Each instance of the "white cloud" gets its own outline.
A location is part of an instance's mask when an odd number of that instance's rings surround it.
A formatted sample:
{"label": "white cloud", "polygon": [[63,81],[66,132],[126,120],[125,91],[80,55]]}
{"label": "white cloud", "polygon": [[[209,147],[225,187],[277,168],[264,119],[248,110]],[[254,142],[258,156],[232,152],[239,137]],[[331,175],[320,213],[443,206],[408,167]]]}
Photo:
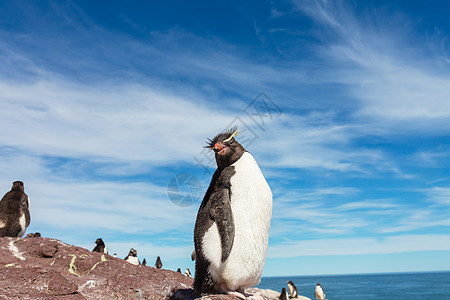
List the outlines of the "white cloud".
{"label": "white cloud", "polygon": [[371,209],[382,210],[398,208],[398,205],[395,204],[390,202],[385,201],[373,200],[367,200],[365,201],[351,202],[343,204],[335,208],[336,210],[343,211],[349,211],[363,209]]}
{"label": "white cloud", "polygon": [[449,206],[450,204],[450,188],[448,187],[435,187],[424,190],[428,197],[428,200],[433,202],[439,205],[445,206]]}
{"label": "white cloud", "polygon": [[[325,46],[313,49],[323,60],[267,60],[234,45],[180,31],[152,32],[147,40],[138,40],[100,28],[83,16],[81,25],[62,9],[58,13],[77,34],[68,36],[65,45],[59,37],[38,34],[18,35],[0,31],[0,172],[1,188],[7,192],[13,180],[22,179],[31,198],[33,228],[51,233],[53,228],[65,229],[71,240],[95,228],[124,235],[161,236],[179,232],[183,240],[169,244],[181,246],[168,247],[155,243],[134,242],[140,253],[165,253],[173,259],[190,253],[192,229],[197,207],[179,208],[167,198],[165,186],[145,182],[141,183],[90,179],[89,171],[95,162],[95,175],[134,176],[149,172],[156,166],[180,169],[193,164],[207,138],[221,130],[237,116],[252,124],[241,109],[262,89],[275,98],[285,114],[267,122],[264,130],[252,125],[260,136],[249,148],[267,174],[282,178],[295,177],[298,169],[313,171],[325,181],[336,181],[328,174],[343,174],[373,179],[386,173],[405,180],[412,178],[403,171],[400,162],[376,144],[365,145],[357,141],[369,136],[382,137],[397,133],[409,135],[436,134],[448,131],[450,84],[447,76],[435,71],[414,51],[405,51],[408,43],[391,33],[361,25],[348,9],[326,2],[298,1],[301,10],[334,33],[333,40],[322,30]],[[394,199],[370,200],[365,197],[367,187],[330,187],[281,193],[276,200],[271,234],[276,238],[295,237],[288,242],[271,246],[272,257],[289,257],[301,255],[339,255],[449,249],[440,241],[448,242],[448,237],[437,235],[404,235],[382,239],[372,237],[297,241],[294,232],[321,237],[364,234],[371,236],[381,233],[406,232],[439,226],[450,226],[448,216],[438,209],[448,206],[450,193],[445,187],[426,190],[432,205],[420,203],[400,204]],[[339,92],[326,99],[314,94],[330,83],[339,85]],[[110,245],[125,256],[132,245],[116,241]],[[71,160],[49,168],[47,160],[55,157]],[[432,150],[421,155],[424,161],[435,161]],[[271,17],[281,19],[284,15],[273,9]],[[305,86],[313,89],[314,93],[302,94]],[[308,113],[295,110],[307,107]],[[311,107],[321,108],[318,112],[311,111]]]}
{"label": "white cloud", "polygon": [[329,113],[322,114],[317,113],[306,116],[300,116],[286,113],[282,118],[275,119],[265,126],[265,130],[255,142],[252,147],[264,161],[264,166],[275,167],[331,170],[343,172],[359,173],[359,175],[370,174],[375,170],[391,172],[395,167],[395,163],[391,162],[385,153],[377,149],[358,147],[351,144],[353,140],[363,135],[352,125],[339,125],[335,124],[333,115]]}
{"label": "white cloud", "polygon": [[[450,104],[447,99],[450,92],[450,79],[446,72],[441,71],[442,66],[447,69],[446,57],[435,52],[431,56],[424,56],[424,46],[427,42],[424,37],[417,36],[411,41],[406,37],[412,37],[411,26],[412,21],[398,13],[381,11],[368,15],[362,14],[358,16],[351,6],[339,2],[317,1],[295,1],[298,10],[307,15],[327,29],[322,37],[325,43],[320,49],[322,57],[332,65],[331,69],[322,70],[319,74],[323,76],[323,81],[344,84],[350,97],[359,102],[356,116],[364,123],[369,122],[371,126],[366,133],[402,133],[413,134],[418,132],[431,134],[447,132],[450,113]],[[441,47],[437,44],[427,44],[431,49]]]}
{"label": "white cloud", "polygon": [[0,115],[3,129],[0,133],[1,144],[22,149],[37,154],[79,158],[104,159],[124,161],[138,161],[154,163],[189,161],[198,153],[207,134],[205,124],[211,124],[207,129],[220,128],[229,122],[227,116],[202,105],[196,105],[186,99],[140,86],[124,86],[120,87],[104,86],[91,87],[63,82],[46,81],[27,84],[0,83],[0,88],[4,91],[0,97]]}
{"label": "white cloud", "polygon": [[426,235],[413,234],[409,235],[404,235],[392,236],[381,238],[370,237],[334,239],[307,240],[288,243],[282,243],[275,246],[269,246],[268,257],[272,258],[285,257],[313,256],[332,255],[351,255],[374,254],[385,254],[424,251],[429,251],[450,250],[450,236],[446,235],[432,234]]}

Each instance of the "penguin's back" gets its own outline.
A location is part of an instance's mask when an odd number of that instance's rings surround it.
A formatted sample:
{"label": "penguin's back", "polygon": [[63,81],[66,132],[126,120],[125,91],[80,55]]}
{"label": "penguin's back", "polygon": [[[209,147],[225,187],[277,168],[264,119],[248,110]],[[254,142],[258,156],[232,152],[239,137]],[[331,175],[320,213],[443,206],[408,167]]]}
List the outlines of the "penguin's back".
{"label": "penguin's back", "polygon": [[5,194],[5,195],[0,202],[0,237],[8,236],[9,237],[19,237],[23,236],[26,230],[30,223],[29,206],[29,199],[27,195],[22,190],[14,188],[11,191]]}

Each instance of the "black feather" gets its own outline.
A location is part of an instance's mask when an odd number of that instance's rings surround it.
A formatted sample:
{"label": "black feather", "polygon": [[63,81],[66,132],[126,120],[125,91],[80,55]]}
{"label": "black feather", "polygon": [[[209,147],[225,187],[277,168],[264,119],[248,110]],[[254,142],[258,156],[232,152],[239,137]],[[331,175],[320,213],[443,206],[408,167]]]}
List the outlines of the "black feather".
{"label": "black feather", "polygon": [[206,148],[212,149],[217,142],[221,142],[225,140],[231,136],[238,128],[235,126],[231,128],[218,134],[213,138],[212,139],[208,138],[207,144],[208,145],[203,147]]}

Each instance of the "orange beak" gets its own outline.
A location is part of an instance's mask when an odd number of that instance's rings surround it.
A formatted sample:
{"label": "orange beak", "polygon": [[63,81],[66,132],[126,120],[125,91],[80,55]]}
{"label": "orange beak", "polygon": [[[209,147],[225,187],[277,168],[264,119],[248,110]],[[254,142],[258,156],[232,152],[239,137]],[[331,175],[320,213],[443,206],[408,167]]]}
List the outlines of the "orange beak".
{"label": "orange beak", "polygon": [[216,143],[214,146],[214,150],[219,152],[219,154],[222,154],[227,147],[228,146],[224,146],[226,145],[220,143]]}

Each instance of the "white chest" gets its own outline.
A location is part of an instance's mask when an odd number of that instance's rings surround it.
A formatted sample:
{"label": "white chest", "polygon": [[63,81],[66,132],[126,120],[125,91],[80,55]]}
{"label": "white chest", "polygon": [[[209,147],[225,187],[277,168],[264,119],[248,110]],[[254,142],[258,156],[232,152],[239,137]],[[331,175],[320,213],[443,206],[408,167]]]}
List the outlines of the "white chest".
{"label": "white chest", "polygon": [[25,214],[22,214],[19,220],[19,225],[20,223],[21,230],[18,235],[18,237],[22,237],[24,234],[26,230],[26,219]]}
{"label": "white chest", "polygon": [[126,260],[128,262],[134,265],[139,265],[139,261],[137,257],[133,256],[129,256]]}
{"label": "white chest", "polygon": [[317,300],[324,300],[325,298],[325,293],[324,293],[322,288],[320,286],[316,286],[315,292],[315,296]]}

